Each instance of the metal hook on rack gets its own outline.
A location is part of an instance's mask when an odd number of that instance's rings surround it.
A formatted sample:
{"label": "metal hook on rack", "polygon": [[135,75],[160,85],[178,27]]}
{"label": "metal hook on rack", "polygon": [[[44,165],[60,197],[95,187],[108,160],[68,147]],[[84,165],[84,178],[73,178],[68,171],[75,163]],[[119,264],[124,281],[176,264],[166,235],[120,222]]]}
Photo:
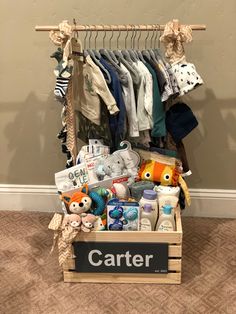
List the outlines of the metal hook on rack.
{"label": "metal hook on rack", "polygon": [[160,25],[159,24],[155,24],[156,28],[154,40],[154,49],[156,49],[156,44],[158,32],[158,27],[156,27]]}
{"label": "metal hook on rack", "polygon": [[152,33],[150,47],[151,49],[155,47],[151,44],[153,44],[153,40],[155,32],[155,24],[152,24]]}
{"label": "metal hook on rack", "polygon": [[135,26],[133,23],[132,25],[134,32],[133,43],[132,47],[133,45],[133,49],[135,49],[135,40],[137,35],[137,31]]}
{"label": "metal hook on rack", "polygon": [[158,41],[158,47],[160,50],[161,41],[160,43],[161,32],[161,28],[160,24],[158,24],[159,28],[158,30],[159,34]]}
{"label": "metal hook on rack", "polygon": [[128,25],[132,28],[131,29],[132,33],[130,39],[130,44],[132,50],[133,48],[133,38],[134,34],[133,25],[131,24]]}
{"label": "metal hook on rack", "polygon": [[89,41],[89,50],[91,47],[91,43],[92,31],[90,27],[90,25],[88,25],[90,33],[88,43]]}
{"label": "metal hook on rack", "polygon": [[111,41],[113,37],[114,32],[111,25],[110,26],[111,36],[109,40],[109,48],[111,51]]}
{"label": "metal hook on rack", "polygon": [[125,49],[127,49],[127,44],[128,30],[127,25],[124,24],[124,25],[126,28],[127,34],[126,32],[125,41]]}
{"label": "metal hook on rack", "polygon": [[145,42],[145,49],[147,49],[147,40],[149,36],[150,31],[148,29],[148,25],[146,25],[147,37],[146,35]]}
{"label": "metal hook on rack", "polygon": [[97,42],[98,32],[97,27],[98,26],[94,25],[96,32],[96,34],[94,38],[94,45],[96,51],[97,48]]}
{"label": "metal hook on rack", "polygon": [[102,41],[103,39],[103,48],[105,48],[105,40],[106,34],[105,25],[104,24],[102,25],[104,34]]}
{"label": "metal hook on rack", "polygon": [[120,30],[119,26],[117,26],[118,28],[119,34],[118,32],[117,41],[117,49],[119,49],[119,41],[121,34],[121,28]]}
{"label": "metal hook on rack", "polygon": [[139,25],[138,24],[139,34],[137,41],[137,46],[139,51],[140,46],[141,45],[139,45],[142,31],[141,30],[141,26]]}
{"label": "metal hook on rack", "polygon": [[87,25],[84,25],[85,29],[85,34],[83,42],[84,40],[84,49],[86,49],[86,46],[87,42],[86,44],[88,32]]}

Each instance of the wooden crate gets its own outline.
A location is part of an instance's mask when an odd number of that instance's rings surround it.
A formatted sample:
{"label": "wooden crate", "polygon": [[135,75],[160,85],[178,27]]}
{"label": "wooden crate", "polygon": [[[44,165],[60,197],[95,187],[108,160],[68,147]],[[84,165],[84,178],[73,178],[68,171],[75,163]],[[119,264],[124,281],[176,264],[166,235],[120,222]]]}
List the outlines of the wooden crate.
{"label": "wooden crate", "polygon": [[63,264],[64,282],[86,282],[109,283],[147,283],[170,284],[180,284],[181,282],[182,245],[182,229],[180,209],[178,207],[175,212],[176,222],[176,231],[172,232],[158,232],[150,231],[152,232],[130,231],[114,231],[92,232],[87,234],[81,233],[78,238],[78,241],[99,242],[125,242],[164,243],[169,243],[168,260],[168,266],[169,272],[166,274],[157,274],[153,273],[149,274],[139,273],[83,273],[75,272],[75,260],[71,257]]}

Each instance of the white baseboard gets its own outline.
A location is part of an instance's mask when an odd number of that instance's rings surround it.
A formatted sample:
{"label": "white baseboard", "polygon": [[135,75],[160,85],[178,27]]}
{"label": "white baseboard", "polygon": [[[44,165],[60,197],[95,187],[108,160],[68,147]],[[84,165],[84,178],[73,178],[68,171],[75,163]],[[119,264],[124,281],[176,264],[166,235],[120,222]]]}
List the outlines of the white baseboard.
{"label": "white baseboard", "polygon": [[[8,185],[0,184],[0,210],[32,211],[47,212],[51,212],[60,211],[61,205],[57,193],[56,187],[51,185]],[[192,197],[192,203],[190,207],[186,208],[184,212],[183,211],[184,216],[213,217],[228,218],[236,218],[236,190],[208,189],[190,189],[191,199]]]}

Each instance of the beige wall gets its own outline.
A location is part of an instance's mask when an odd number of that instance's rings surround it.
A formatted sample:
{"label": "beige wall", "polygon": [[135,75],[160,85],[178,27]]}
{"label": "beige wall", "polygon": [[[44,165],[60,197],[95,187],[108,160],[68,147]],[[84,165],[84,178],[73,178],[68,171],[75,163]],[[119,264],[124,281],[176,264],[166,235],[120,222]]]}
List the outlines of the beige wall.
{"label": "beige wall", "polygon": [[61,107],[53,98],[54,77],[52,72],[55,64],[49,57],[50,53],[55,49],[48,38],[48,34],[42,32],[38,33],[33,30],[35,25],[49,25],[57,24],[62,20],[76,18],[83,24],[119,24],[163,23],[174,18],[178,18],[185,23],[205,23],[207,27],[207,32],[194,32],[194,41],[186,48],[188,59],[194,63],[205,81],[205,85],[187,96],[185,100],[192,108],[199,120],[199,126],[185,141],[193,176],[188,180],[190,187],[203,188],[212,188],[235,189],[236,185],[235,167],[236,163],[236,58],[235,52],[236,42],[236,0],[223,1],[209,0],[202,1],[192,0],[167,0],[163,1],[149,0],[144,1],[124,0],[115,1],[105,0],[89,1],[85,0],[37,1],[12,1],[2,0],[0,6],[1,15],[0,24],[1,43],[0,60],[0,136],[1,150],[0,183],[13,184],[54,184],[54,173],[64,168],[65,160],[60,151],[60,144],[55,135],[61,128],[60,117],[60,111]]}

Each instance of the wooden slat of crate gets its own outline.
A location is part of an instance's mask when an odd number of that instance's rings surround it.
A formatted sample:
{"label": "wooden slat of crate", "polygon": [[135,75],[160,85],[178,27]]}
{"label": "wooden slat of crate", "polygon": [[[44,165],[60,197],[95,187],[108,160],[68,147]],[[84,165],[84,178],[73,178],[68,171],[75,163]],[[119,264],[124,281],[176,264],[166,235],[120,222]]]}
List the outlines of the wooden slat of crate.
{"label": "wooden slat of crate", "polygon": [[147,283],[170,284],[181,284],[181,272],[172,273],[164,274],[140,274],[132,273],[134,274],[128,273],[129,274],[123,273],[118,274],[110,273],[81,273],[66,271],[64,271],[64,282],[78,282],[109,283]]}
{"label": "wooden slat of crate", "polygon": [[135,242],[168,243],[173,243],[180,244],[182,241],[182,233],[177,231],[175,232],[158,232],[150,231],[146,232],[136,231],[123,231],[125,232],[117,231],[97,231],[87,234],[79,234],[75,241],[95,242],[93,241],[100,242]]}

